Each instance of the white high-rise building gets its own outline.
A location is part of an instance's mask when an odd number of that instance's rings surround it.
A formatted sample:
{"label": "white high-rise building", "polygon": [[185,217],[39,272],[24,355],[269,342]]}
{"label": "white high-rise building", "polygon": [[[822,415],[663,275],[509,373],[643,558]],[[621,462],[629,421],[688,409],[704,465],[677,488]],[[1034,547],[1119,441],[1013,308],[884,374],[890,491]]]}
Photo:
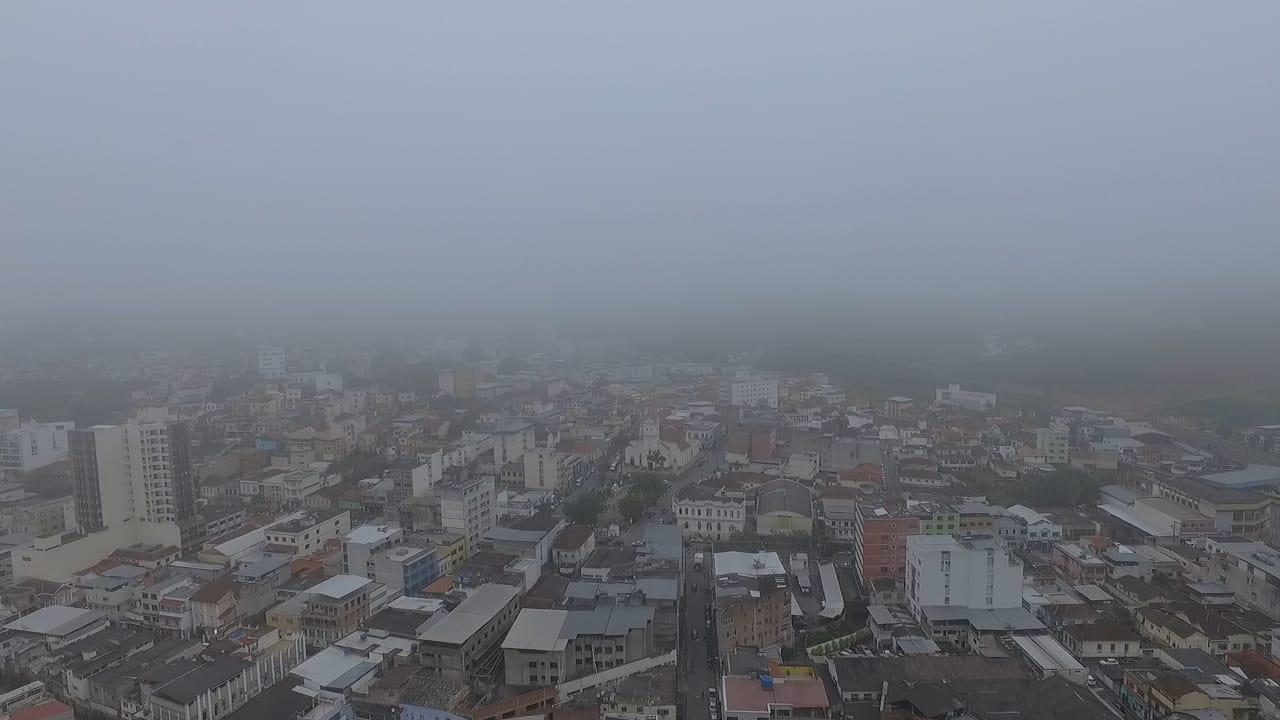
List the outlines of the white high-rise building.
{"label": "white high-rise building", "polygon": [[83,532],[94,532],[132,521],[147,523],[180,523],[194,518],[194,487],[191,473],[189,439],[185,423],[147,423],[131,422],[125,425],[99,425],[69,433],[73,465],[77,522]]}
{"label": "white high-rise building", "polygon": [[37,539],[30,551],[13,554],[15,575],[56,581],[101,560],[115,549],[140,544],[173,546],[180,551],[195,550],[203,539],[200,519],[195,513],[195,489],[191,468],[189,435],[185,423],[131,421],[125,425],[99,425],[67,432],[74,484],[75,524],[82,535],[54,535]]}
{"label": "white high-rise building", "polygon": [[722,404],[744,407],[765,407],[777,410],[778,406],[778,379],[753,376],[751,377],[737,377],[723,380],[718,387],[718,400]]}
{"label": "white high-rise building", "polygon": [[265,379],[283,379],[287,377],[286,353],[285,347],[269,345],[258,346],[258,374]]}
{"label": "white high-rise building", "polygon": [[479,542],[494,526],[495,502],[495,482],[493,476],[477,476],[450,480],[437,487],[437,495],[440,505],[441,524],[445,529],[466,536],[465,552],[468,557],[476,551]]}
{"label": "white high-rise building", "polygon": [[973,609],[1022,608],[1023,568],[1021,562],[1010,556],[998,542],[990,538],[962,540],[950,535],[917,535],[907,537],[906,580],[907,603],[913,614],[919,619],[922,607],[949,606]]}

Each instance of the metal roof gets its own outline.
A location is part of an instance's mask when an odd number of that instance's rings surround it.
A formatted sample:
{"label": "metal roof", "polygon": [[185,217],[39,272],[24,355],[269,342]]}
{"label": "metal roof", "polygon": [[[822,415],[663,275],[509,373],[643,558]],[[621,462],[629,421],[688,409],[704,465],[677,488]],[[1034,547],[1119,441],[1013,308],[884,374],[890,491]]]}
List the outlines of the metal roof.
{"label": "metal roof", "polygon": [[336,599],[342,599],[369,585],[372,581],[366,578],[352,575],[338,575],[327,579],[318,584],[307,589],[307,593],[322,595]]}
{"label": "metal roof", "polygon": [[425,631],[420,639],[426,642],[460,645],[477,632],[503,609],[511,601],[521,593],[516,587],[491,583],[486,583],[473,590],[467,599]]}
{"label": "metal roof", "polygon": [[85,609],[59,605],[51,605],[19,618],[5,625],[5,629],[28,633],[62,637],[72,633],[105,617],[101,612]]}
{"label": "metal roof", "polygon": [[525,608],[521,610],[515,622],[508,633],[501,646],[504,650],[509,649],[543,651],[562,651],[569,642],[561,634],[569,611]]}

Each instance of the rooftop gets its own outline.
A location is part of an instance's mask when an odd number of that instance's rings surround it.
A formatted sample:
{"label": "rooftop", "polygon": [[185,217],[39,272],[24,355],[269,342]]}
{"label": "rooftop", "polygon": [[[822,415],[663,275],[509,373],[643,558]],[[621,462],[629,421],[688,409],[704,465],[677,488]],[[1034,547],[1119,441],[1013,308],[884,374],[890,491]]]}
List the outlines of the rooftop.
{"label": "rooftop", "polygon": [[1244,469],[1214,473],[1205,474],[1201,476],[1206,481],[1225,488],[1246,489],[1280,486],[1280,466],[1249,464]]}
{"label": "rooftop", "polygon": [[374,544],[388,540],[401,532],[400,528],[392,526],[366,524],[354,528],[344,536],[344,542],[349,542],[363,544]]}
{"label": "rooftop", "polygon": [[765,484],[758,489],[756,514],[759,515],[776,512],[789,512],[808,517],[812,516],[812,497],[810,489],[806,486],[794,481],[783,479],[778,479]]}
{"label": "rooftop", "polygon": [[345,598],[363,589],[373,581],[366,578],[353,575],[337,575],[306,589],[307,593],[318,595],[340,600]]}
{"label": "rooftop", "polygon": [[252,667],[251,663],[235,657],[223,656],[208,662],[195,661],[196,665],[178,677],[160,685],[155,689],[154,693],[182,705],[189,704],[206,692],[222,685],[241,674],[248,668]]}
{"label": "rooftop", "polygon": [[595,528],[591,526],[578,524],[574,524],[566,527],[556,539],[553,545],[553,549],[566,550],[575,550],[581,547],[589,539],[594,536]]}
{"label": "rooftop", "polygon": [[75,632],[103,618],[104,614],[91,610],[59,605],[51,605],[7,623],[3,628],[19,632],[62,637]]}
{"label": "rooftop", "polygon": [[727,717],[741,712],[754,713],[771,713],[774,706],[789,706],[796,710],[826,710],[830,705],[822,679],[801,677],[754,678],[747,676],[727,676],[722,679],[724,712]]}
{"label": "rooftop", "polygon": [[427,642],[456,645],[462,644],[479,630],[511,601],[519,596],[520,592],[517,587],[487,583],[478,587],[460,604],[452,611],[435,623],[423,633],[420,639]]}

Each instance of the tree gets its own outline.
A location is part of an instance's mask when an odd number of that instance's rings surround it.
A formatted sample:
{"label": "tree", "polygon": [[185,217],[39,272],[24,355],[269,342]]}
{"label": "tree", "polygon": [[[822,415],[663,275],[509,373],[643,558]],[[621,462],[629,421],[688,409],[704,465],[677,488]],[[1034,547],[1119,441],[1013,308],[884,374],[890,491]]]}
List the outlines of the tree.
{"label": "tree", "polygon": [[639,494],[648,506],[657,503],[666,491],[665,484],[660,476],[652,473],[646,473],[639,476],[633,484],[632,491]]}
{"label": "tree", "polygon": [[657,449],[648,451],[646,458],[648,468],[651,470],[657,467],[661,467],[665,466],[666,459]]}
{"label": "tree", "polygon": [[1127,608],[1121,605],[1114,605],[1104,610],[1100,615],[1100,620],[1105,623],[1115,624],[1129,626],[1133,624],[1133,617]]}
{"label": "tree", "polygon": [[592,492],[568,502],[563,506],[566,519],[573,523],[594,526],[602,509],[602,502],[598,493]]}
{"label": "tree", "polygon": [[618,510],[627,520],[633,524],[639,520],[649,505],[642,496],[633,490],[618,502]]}

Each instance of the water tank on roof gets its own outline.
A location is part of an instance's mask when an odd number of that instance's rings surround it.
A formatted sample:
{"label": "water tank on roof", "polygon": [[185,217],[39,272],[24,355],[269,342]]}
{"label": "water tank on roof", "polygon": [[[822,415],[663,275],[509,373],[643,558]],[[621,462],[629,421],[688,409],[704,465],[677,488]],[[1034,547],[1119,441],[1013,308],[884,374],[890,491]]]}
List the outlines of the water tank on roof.
{"label": "water tank on roof", "polygon": [[766,690],[773,690],[773,680],[772,676],[765,674],[760,676],[761,687]]}

